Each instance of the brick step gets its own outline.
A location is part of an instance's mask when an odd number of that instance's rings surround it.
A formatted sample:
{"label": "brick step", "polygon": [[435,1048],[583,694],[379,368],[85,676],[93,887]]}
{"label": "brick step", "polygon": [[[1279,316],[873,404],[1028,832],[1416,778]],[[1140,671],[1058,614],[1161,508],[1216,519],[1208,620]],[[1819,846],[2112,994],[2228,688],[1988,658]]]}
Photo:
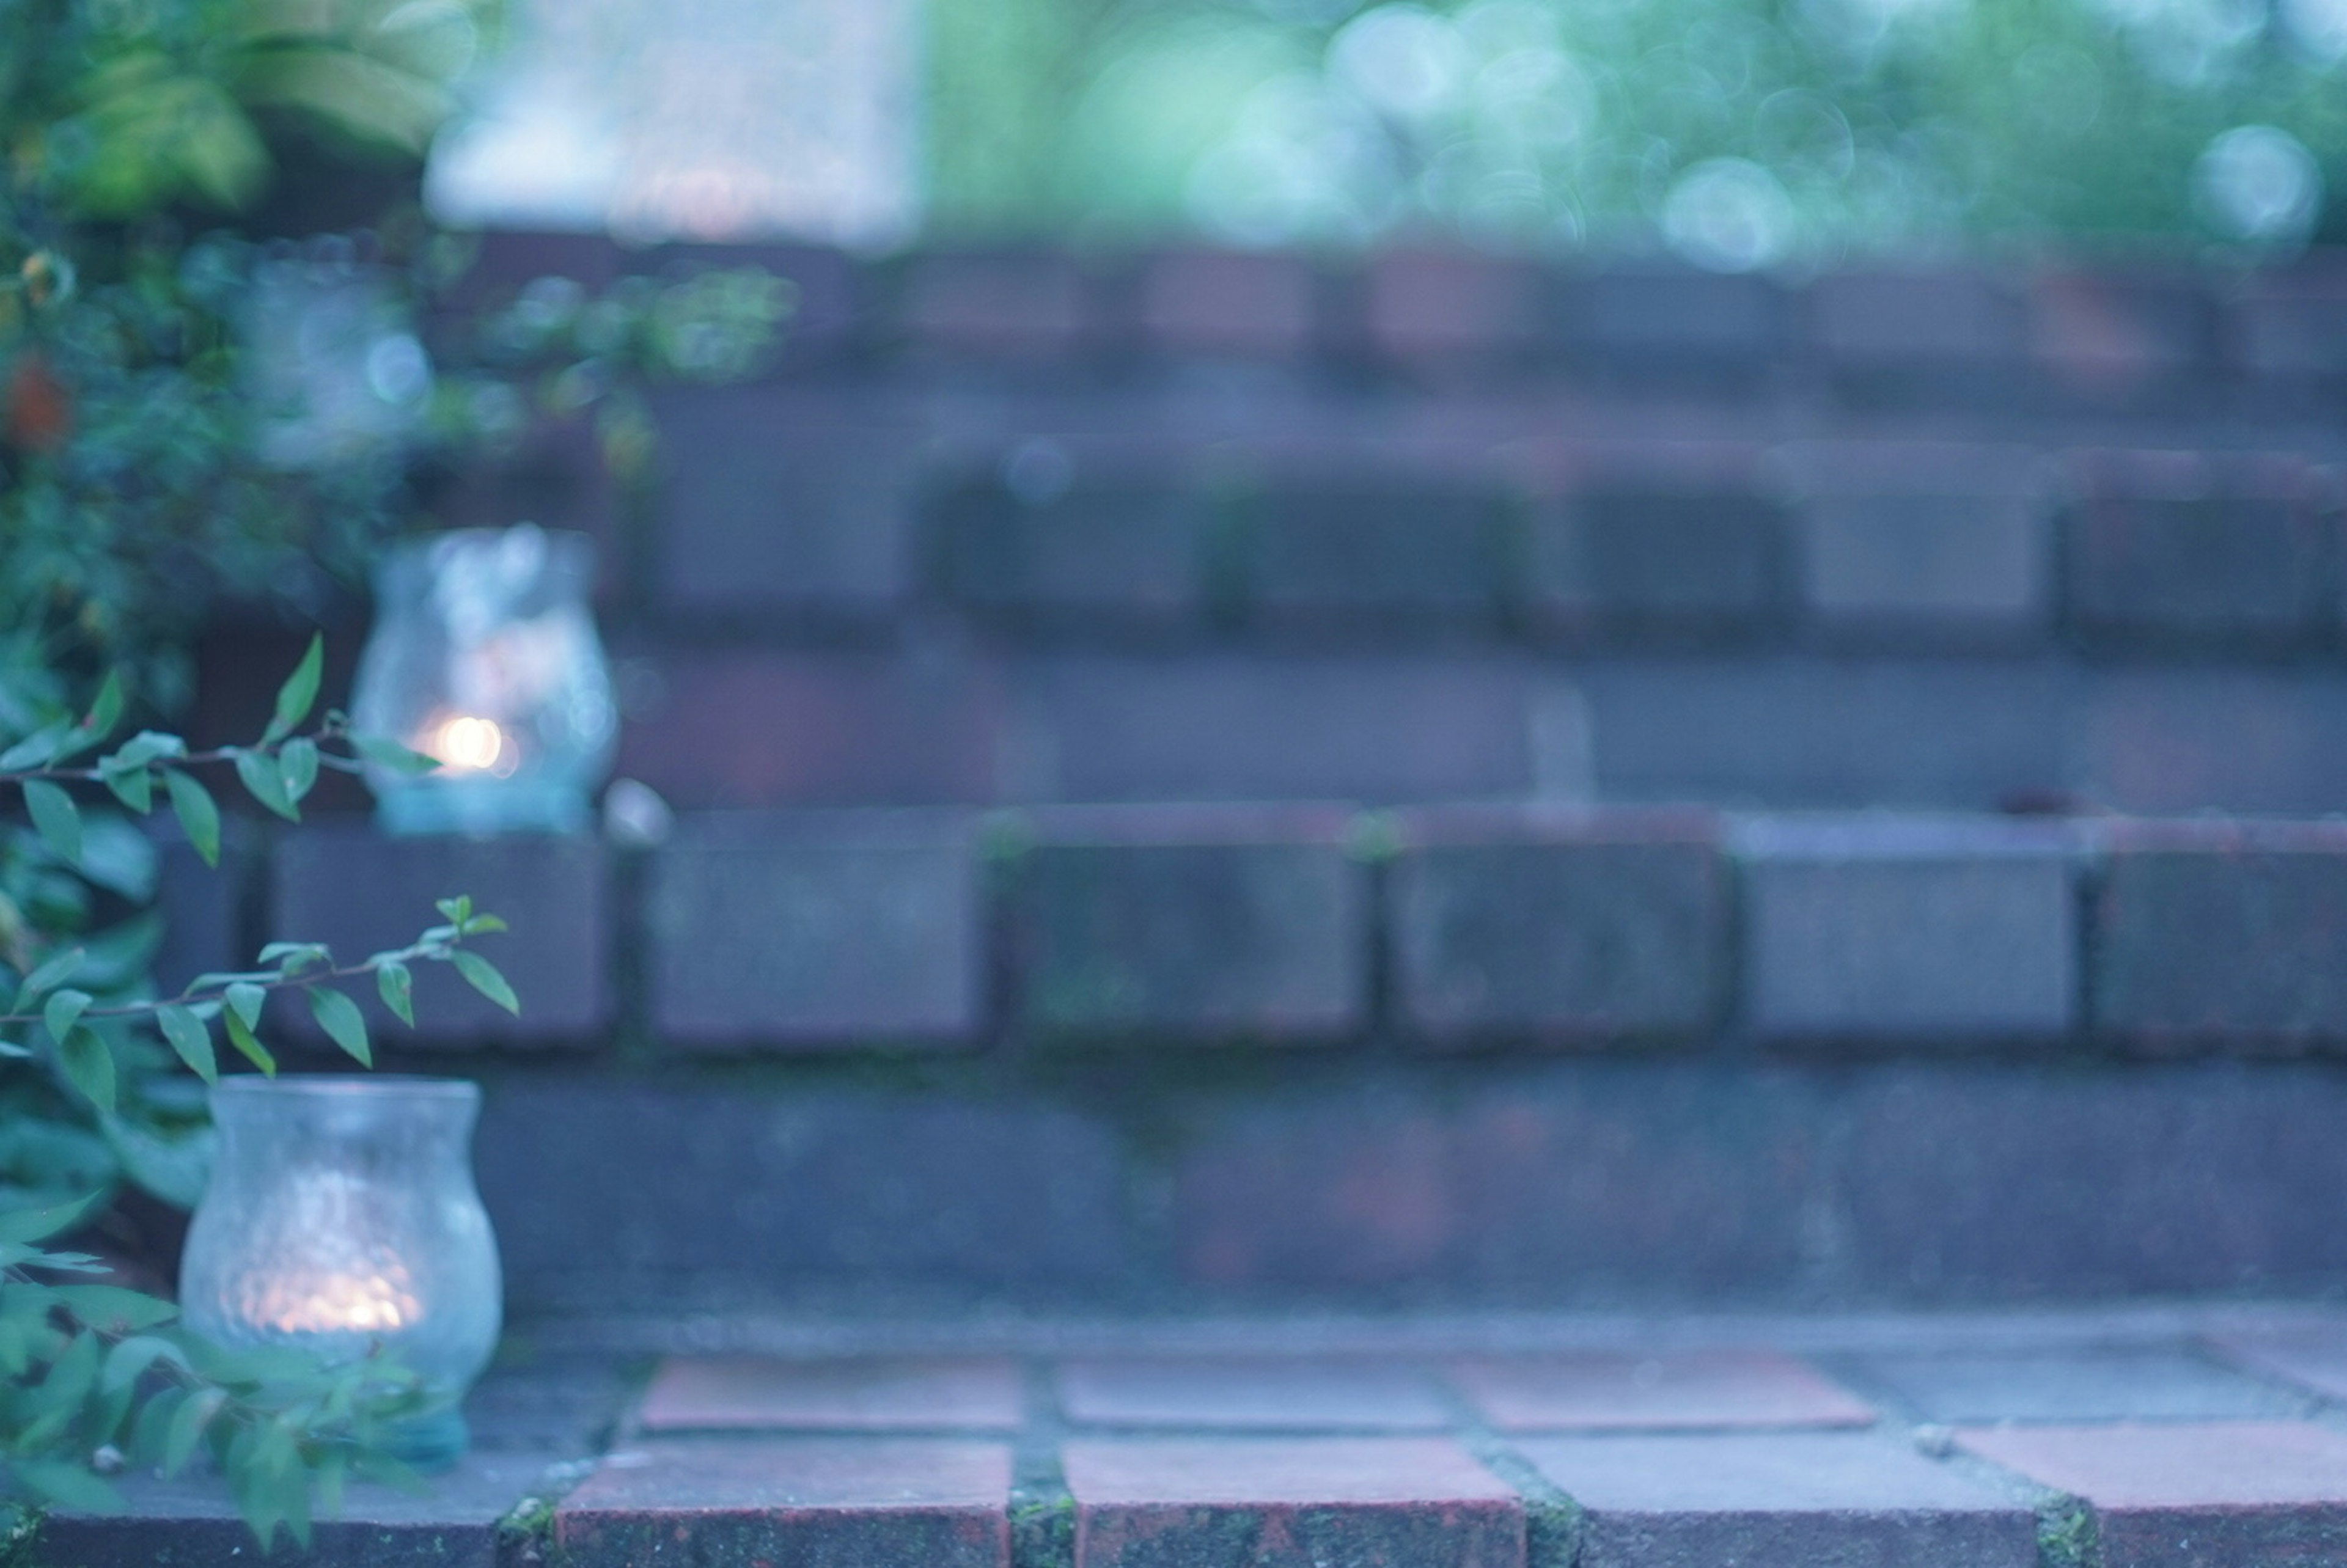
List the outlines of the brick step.
{"label": "brick step", "polygon": [[[1251,1337],[1245,1324],[1214,1326],[1218,1353],[1180,1348],[1180,1329],[1125,1330],[1119,1350],[1081,1349],[1082,1334],[1034,1325],[1025,1354],[702,1356],[665,1359],[637,1398],[624,1397],[610,1359],[579,1348],[493,1373],[473,1400],[478,1450],[429,1498],[390,1500],[358,1488],[310,1560],[367,1568],[424,1563],[498,1568],[808,1563],[857,1568],[1278,1568],[1336,1562],[1407,1568],[1806,1568],[1826,1562],[1855,1568],[2198,1568],[2218,1562],[2333,1562],[2347,1553],[2347,1321],[2331,1314],[2237,1310],[2140,1318],[1696,1324],[1608,1336],[1601,1348],[1571,1321],[1514,1325],[1502,1348],[1487,1325],[1387,1323],[1383,1351],[1284,1327]],[[51,1517],[36,1549],[53,1566],[231,1561],[241,1545],[227,1510],[200,1486],[134,1482],[128,1517]]]}
{"label": "brick step", "polygon": [[1215,1045],[1344,1056],[1501,1048],[2085,1052],[2103,1056],[2283,1054],[2347,1042],[2347,825],[2327,821],[1723,814],[1489,806],[1363,812],[1342,806],[1201,804],[969,812],[688,813],[659,845],[619,851],[593,838],[384,839],[358,823],[313,824],[256,849],[266,917],[247,929],[242,888],[174,851],[165,893],[176,932],[161,979],[231,967],[268,936],[323,941],[353,955],[399,944],[430,916],[431,899],[465,891],[516,927],[492,947],[528,1004],[514,1020],[436,972],[419,999],[420,1037],[374,1013],[388,1041],[436,1049],[515,1044],[595,1061],[619,1046],[644,1060],[883,1050],[1015,1061]]}

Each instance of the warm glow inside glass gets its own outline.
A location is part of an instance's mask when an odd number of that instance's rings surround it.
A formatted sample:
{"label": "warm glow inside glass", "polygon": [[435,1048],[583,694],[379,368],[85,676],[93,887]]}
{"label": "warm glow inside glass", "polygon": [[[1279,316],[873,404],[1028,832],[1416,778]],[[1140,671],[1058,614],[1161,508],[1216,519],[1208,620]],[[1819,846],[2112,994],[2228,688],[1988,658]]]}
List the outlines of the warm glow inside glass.
{"label": "warm glow inside glass", "polygon": [[211,1096],[220,1142],[210,1180],[191,1224],[181,1275],[181,1305],[189,1327],[223,1346],[302,1346],[333,1359],[356,1359],[383,1346],[424,1379],[433,1403],[395,1438],[401,1456],[424,1466],[451,1463],[467,1446],[460,1400],[492,1355],[501,1325],[501,1280],[495,1238],[471,1177],[470,1142],[480,1098],[475,1084],[448,1079],[319,1076],[224,1078]]}
{"label": "warm glow inside glass", "polygon": [[352,721],[359,731],[396,739],[444,764],[420,778],[369,769],[382,822],[393,832],[578,831],[588,822],[589,799],[610,763],[617,726],[608,672],[588,602],[594,563],[587,538],[524,525],[504,530],[460,530],[405,542],[389,553],[376,578],[376,620],[358,673]]}

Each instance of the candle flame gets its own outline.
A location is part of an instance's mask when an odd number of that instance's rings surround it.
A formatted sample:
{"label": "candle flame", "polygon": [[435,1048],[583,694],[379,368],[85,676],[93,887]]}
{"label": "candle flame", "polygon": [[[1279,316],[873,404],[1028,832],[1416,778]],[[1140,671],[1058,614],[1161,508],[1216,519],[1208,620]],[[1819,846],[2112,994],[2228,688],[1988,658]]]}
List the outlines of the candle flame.
{"label": "candle flame", "polygon": [[411,1290],[412,1281],[404,1266],[391,1261],[378,1273],[363,1274],[299,1271],[249,1281],[243,1316],[250,1322],[284,1333],[392,1332],[412,1326],[421,1317],[421,1306]]}
{"label": "candle flame", "polygon": [[416,748],[441,761],[444,773],[489,773],[500,778],[514,774],[519,760],[513,740],[494,720],[474,715],[457,713],[429,726]]}

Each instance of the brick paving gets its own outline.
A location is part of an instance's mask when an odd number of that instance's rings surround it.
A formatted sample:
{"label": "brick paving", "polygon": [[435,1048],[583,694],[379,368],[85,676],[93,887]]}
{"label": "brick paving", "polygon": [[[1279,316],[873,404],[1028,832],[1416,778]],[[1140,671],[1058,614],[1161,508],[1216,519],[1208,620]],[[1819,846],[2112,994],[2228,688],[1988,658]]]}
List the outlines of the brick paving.
{"label": "brick paving", "polygon": [[[1274,1320],[944,1322],[911,1335],[849,1318],[775,1326],[701,1319],[692,1331],[775,1351],[645,1357],[641,1329],[570,1325],[534,1361],[492,1371],[471,1401],[475,1451],[421,1498],[358,1485],[300,1563],[350,1568],[747,1568],[790,1563],[819,1568],[2165,1568],[2347,1563],[2347,1317],[2312,1310],[2178,1310],[1640,1322],[1563,1317]],[[52,1515],[31,1561],[46,1568],[240,1563],[251,1547],[212,1478],[132,1478],[124,1516]]]}

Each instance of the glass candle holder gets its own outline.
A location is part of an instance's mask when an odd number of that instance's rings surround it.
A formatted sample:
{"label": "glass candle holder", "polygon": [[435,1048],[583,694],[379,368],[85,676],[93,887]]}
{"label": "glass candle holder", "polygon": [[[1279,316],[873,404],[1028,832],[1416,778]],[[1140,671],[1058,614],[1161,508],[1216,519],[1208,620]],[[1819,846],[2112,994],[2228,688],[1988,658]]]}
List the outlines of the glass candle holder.
{"label": "glass candle holder", "polygon": [[593,568],[592,543],[580,534],[545,531],[528,524],[503,530],[458,530],[404,542],[388,552],[375,578],[376,619],[358,670],[351,718],[358,732],[395,738],[444,764],[423,776],[370,767],[366,775],[386,830],[401,834],[583,830],[589,819],[591,795],[610,766],[616,738],[616,715],[608,668],[588,603]]}
{"label": "glass candle holder", "polygon": [[315,1075],[271,1080],[246,1076],[224,1078],[211,1094],[220,1143],[209,1184],[193,1217],[183,1258],[180,1292],[183,1318],[192,1330],[226,1348],[300,1347],[331,1363],[358,1359],[381,1346],[423,1380],[426,1407],[390,1437],[397,1457],[427,1468],[451,1463],[468,1445],[460,1401],[493,1353],[502,1322],[501,1278],[496,1240],[471,1176],[470,1143],[480,1092],[470,1081],[404,1077]]}

